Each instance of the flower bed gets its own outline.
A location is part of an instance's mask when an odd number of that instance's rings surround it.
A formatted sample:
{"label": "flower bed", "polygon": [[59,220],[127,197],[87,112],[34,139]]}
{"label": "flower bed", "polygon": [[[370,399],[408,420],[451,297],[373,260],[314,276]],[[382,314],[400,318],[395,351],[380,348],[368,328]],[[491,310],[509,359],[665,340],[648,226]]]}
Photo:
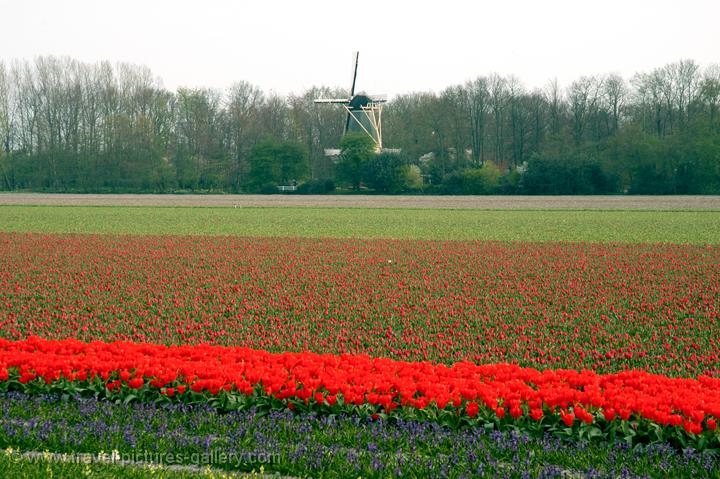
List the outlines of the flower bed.
{"label": "flower bed", "polygon": [[[534,436],[518,430],[497,431],[479,427],[453,428],[441,426],[435,422],[393,418],[380,420],[343,414],[320,414],[316,412],[266,411],[253,408],[221,414],[207,405],[138,403],[120,404],[104,399],[73,397],[67,399],[67,394],[28,394],[9,392],[0,394],[0,448],[13,448],[12,462],[24,451],[54,451],[55,455],[63,453],[114,456],[122,460],[188,465],[250,471],[264,464],[266,471],[294,477],[355,478],[417,477],[452,478],[540,477],[547,478],[590,477],[594,478],[643,477],[716,477],[720,471],[720,460],[708,451],[701,453],[690,447],[679,450],[662,443],[632,448],[625,442],[589,445],[587,441],[568,441],[549,434]],[[38,473],[25,475],[32,477],[49,475],[44,466]],[[78,477],[88,473],[81,471],[63,476]],[[99,474],[108,478],[117,474]]]}
{"label": "flower bed", "polygon": [[186,344],[206,343],[244,346],[276,352],[310,350],[321,353],[356,354],[450,364],[465,360],[480,363],[514,363],[537,368],[591,369],[602,373],[638,369],[678,377],[719,376],[720,252],[719,246],[466,242],[250,238],[53,235],[0,233],[0,336],[14,340],[36,335],[46,338]]}
{"label": "flower bed", "polygon": [[35,337],[19,341],[0,340],[0,388],[35,392],[60,391],[91,394],[127,401],[205,402],[224,410],[252,407],[331,410],[362,413],[375,417],[398,416],[432,418],[448,425],[491,424],[500,428],[522,425],[526,430],[547,431],[583,438],[621,436],[629,442],[670,442],[704,449],[720,445],[717,423],[720,418],[720,379],[703,376],[694,379],[672,378],[640,371],[600,374],[591,371],[539,370],[507,364],[479,365],[463,361],[450,366],[425,362],[409,362],[358,355],[335,355],[310,353],[278,353],[242,348],[207,345],[175,346],[121,342],[83,342],[76,340],[47,340]]}

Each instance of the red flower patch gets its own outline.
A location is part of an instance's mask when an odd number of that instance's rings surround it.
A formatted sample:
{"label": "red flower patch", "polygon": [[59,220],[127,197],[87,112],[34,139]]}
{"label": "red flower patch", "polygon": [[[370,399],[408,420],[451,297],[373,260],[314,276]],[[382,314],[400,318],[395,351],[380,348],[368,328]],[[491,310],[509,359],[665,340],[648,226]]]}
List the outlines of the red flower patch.
{"label": "red flower patch", "polygon": [[[285,402],[299,401],[324,407],[335,404],[341,395],[345,404],[369,404],[388,413],[400,408],[412,407],[423,409],[434,403],[440,409],[463,411],[469,417],[479,416],[480,408],[477,398],[501,420],[505,415],[507,407],[513,420],[538,420],[559,410],[562,421],[571,426],[576,419],[587,424],[594,423],[594,412],[601,411],[606,421],[616,420],[616,410],[623,421],[632,415],[664,425],[681,426],[689,433],[698,434],[704,422],[708,431],[715,426],[720,414],[720,379],[701,376],[697,379],[671,378],[639,371],[604,374],[566,370],[539,370],[507,364],[478,365],[462,361],[451,366],[426,362],[407,362],[363,356],[304,353],[271,353],[267,351],[207,345],[187,346],[168,346],[119,342],[113,343],[85,343],[75,340],[48,341],[37,337],[22,341],[0,340],[0,363],[24,385],[40,376],[50,383],[62,380],[60,371],[102,380],[110,392],[120,389],[122,382],[108,378],[132,370],[137,374],[126,383],[130,388],[152,390],[164,395],[182,394],[188,386],[195,393],[216,395],[223,391],[232,394],[272,396]],[[164,378],[170,378],[174,378],[168,387]]]}
{"label": "red flower patch", "polygon": [[155,237],[88,235],[52,235],[0,233],[0,336],[13,340],[35,335],[53,339],[116,340],[170,344],[227,344],[279,352],[311,350],[318,353],[359,354],[413,361],[496,363],[514,363],[537,368],[565,368],[613,372],[634,368],[674,376],[720,375],[720,343],[717,339],[720,302],[720,246],[520,243],[207,237]]}

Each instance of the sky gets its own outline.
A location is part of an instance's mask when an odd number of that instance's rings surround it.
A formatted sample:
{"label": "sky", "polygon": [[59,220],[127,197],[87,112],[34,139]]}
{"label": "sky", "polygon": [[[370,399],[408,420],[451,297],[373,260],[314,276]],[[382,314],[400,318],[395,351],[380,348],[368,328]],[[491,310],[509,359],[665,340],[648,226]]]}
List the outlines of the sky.
{"label": "sky", "polygon": [[225,89],[240,80],[281,95],[299,94],[316,84],[350,88],[353,50],[360,51],[357,91],[394,96],[411,91],[439,91],[489,73],[514,74],[528,89],[541,88],[555,77],[563,87],[583,75],[618,73],[627,78],[681,59],[693,59],[702,66],[720,62],[720,0],[569,0],[421,1],[366,0],[361,2],[324,1],[117,0],[0,0],[0,61],[34,58],[43,55],[69,56],[85,62],[112,61],[147,65],[169,90],[181,87]]}

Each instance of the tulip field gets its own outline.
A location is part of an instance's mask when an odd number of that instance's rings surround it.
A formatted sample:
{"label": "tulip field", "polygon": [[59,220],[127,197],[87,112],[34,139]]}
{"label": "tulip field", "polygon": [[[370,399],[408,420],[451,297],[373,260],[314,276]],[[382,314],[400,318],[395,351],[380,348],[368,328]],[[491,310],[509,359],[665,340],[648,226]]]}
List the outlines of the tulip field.
{"label": "tulip field", "polygon": [[[126,455],[140,447],[185,453],[183,464],[197,464],[188,454],[272,449],[278,456],[262,465],[262,474],[274,471],[295,477],[569,477],[616,477],[719,476],[720,468],[720,234],[706,227],[691,241],[676,241],[677,226],[669,212],[643,212],[657,239],[667,230],[671,241],[639,241],[614,230],[611,241],[579,240],[558,211],[560,228],[555,241],[474,240],[460,234],[449,238],[399,223],[394,238],[323,235],[323,222],[315,223],[312,234],[298,236],[137,232],[129,222],[124,231],[107,232],[86,222],[48,230],[33,220],[31,207],[22,228],[0,228],[0,406],[6,418],[0,428],[0,447],[69,453],[111,451]],[[123,407],[128,418],[140,413],[153,425],[159,416],[196,443],[165,427],[144,443],[145,434],[118,424],[103,427],[125,433],[85,432],[81,439],[61,430],[83,429],[93,415],[59,412],[75,405],[94,411]],[[205,461],[221,471],[259,471],[258,462]],[[606,212],[567,212],[589,230]],[[234,436],[221,421],[237,421],[231,430],[256,428],[252,434]],[[720,223],[720,212],[703,212],[705,224]],[[298,222],[303,220],[301,207],[284,212]],[[213,219],[234,213],[228,208],[212,211]],[[203,436],[204,421],[219,421]],[[73,207],[63,207],[58,215],[73,215]],[[0,457],[0,472],[7,467],[8,457]],[[18,224],[11,208],[7,224]]]}
{"label": "tulip field", "polygon": [[509,363],[538,368],[568,368],[610,372],[637,369],[673,376],[720,375],[720,277],[720,246],[554,243],[440,242],[434,241],[244,238],[239,237],[59,235],[0,233],[3,260],[0,275],[0,335],[13,341],[35,335],[43,338],[143,342],[180,345],[205,343],[246,347],[277,352],[286,351],[368,355],[408,361]]}

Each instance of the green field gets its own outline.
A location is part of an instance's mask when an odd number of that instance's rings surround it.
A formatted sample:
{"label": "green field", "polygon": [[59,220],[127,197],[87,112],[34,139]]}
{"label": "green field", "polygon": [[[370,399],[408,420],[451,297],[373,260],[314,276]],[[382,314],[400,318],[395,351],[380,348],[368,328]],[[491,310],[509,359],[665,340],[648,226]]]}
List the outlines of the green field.
{"label": "green field", "polygon": [[444,240],[559,241],[625,242],[716,244],[720,242],[720,211],[542,210],[470,210],[342,208],[260,207],[244,208],[39,206],[0,206],[0,230],[18,232],[140,234],[191,234],[287,237],[382,238]]}

